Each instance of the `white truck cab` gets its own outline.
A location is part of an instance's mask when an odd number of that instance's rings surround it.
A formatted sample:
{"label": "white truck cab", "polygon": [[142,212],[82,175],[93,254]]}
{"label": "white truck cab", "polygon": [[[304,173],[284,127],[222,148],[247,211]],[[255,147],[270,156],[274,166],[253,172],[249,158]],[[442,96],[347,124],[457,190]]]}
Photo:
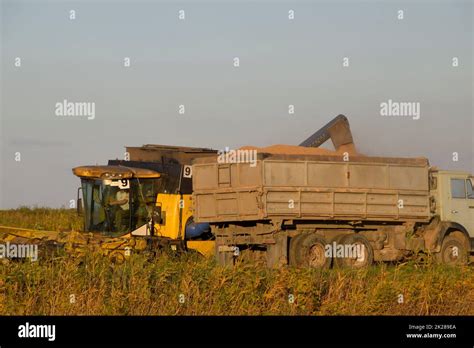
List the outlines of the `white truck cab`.
{"label": "white truck cab", "polygon": [[466,172],[454,171],[439,171],[434,174],[437,178],[436,197],[436,212],[440,217],[441,221],[457,223],[466,231],[470,238],[474,238],[474,177],[470,174]]}
{"label": "white truck cab", "polygon": [[461,171],[453,171],[435,170],[431,172],[430,188],[432,208],[437,216],[439,216],[440,226],[437,238],[439,249],[439,257],[442,262],[448,263],[455,262],[457,257],[457,251],[465,251],[469,252],[474,250],[474,178],[472,174]]}

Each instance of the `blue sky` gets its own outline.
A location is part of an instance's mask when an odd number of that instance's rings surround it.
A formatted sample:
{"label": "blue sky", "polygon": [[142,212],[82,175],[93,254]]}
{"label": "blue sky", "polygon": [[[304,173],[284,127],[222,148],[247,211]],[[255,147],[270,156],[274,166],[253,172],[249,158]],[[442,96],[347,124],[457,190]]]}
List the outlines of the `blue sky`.
{"label": "blue sky", "polygon": [[[71,174],[71,168],[78,165],[106,163],[110,158],[122,158],[125,145],[136,146],[148,143],[225,148],[245,145],[298,144],[337,114],[345,114],[349,119],[360,152],[370,155],[406,157],[427,156],[433,165],[448,169],[461,169],[473,172],[473,39],[472,35],[473,5],[471,1],[223,1],[20,1],[2,0],[1,5],[1,72],[0,209],[25,205],[60,207],[75,198],[79,180]],[[93,121],[83,117],[59,117],[55,115],[55,104],[65,99],[75,102],[95,102],[97,115]],[[382,117],[379,104],[388,100],[420,103],[421,116],[418,121],[407,117]],[[131,67],[123,67],[123,57],[131,57]],[[179,9],[185,9],[186,20],[178,20]],[[295,104],[295,115],[288,115],[288,104]],[[240,68],[233,67],[233,57],[240,58]],[[349,57],[349,67],[342,67],[343,57]],[[287,12],[295,10],[295,20],[289,20]],[[177,113],[180,104],[185,105],[185,115]],[[453,56],[459,59],[459,67],[452,67]],[[69,20],[70,10],[76,11],[76,20]],[[453,162],[452,152],[459,152],[459,161]],[[21,67],[14,66],[16,56],[21,58]],[[404,19],[398,19],[398,10],[404,10]],[[21,152],[21,161],[15,161],[16,152]]]}

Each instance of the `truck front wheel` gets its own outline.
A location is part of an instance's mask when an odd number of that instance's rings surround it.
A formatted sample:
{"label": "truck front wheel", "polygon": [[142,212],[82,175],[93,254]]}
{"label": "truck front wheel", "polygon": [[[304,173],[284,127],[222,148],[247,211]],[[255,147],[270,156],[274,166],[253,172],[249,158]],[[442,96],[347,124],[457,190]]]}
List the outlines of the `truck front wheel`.
{"label": "truck front wheel", "polygon": [[436,258],[438,262],[449,265],[453,265],[466,264],[468,260],[468,252],[466,239],[464,235],[459,231],[455,231],[446,236],[443,240],[440,252],[436,254]]}

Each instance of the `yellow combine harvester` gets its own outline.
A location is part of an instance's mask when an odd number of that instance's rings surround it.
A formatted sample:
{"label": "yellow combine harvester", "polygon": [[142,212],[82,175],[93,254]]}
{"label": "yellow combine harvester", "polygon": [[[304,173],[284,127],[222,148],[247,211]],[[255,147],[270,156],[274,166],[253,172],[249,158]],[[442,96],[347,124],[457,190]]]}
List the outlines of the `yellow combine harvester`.
{"label": "yellow combine harvester", "polygon": [[82,232],[72,231],[64,232],[35,230],[5,226],[0,226],[0,239],[11,244],[39,244],[39,254],[55,248],[61,248],[72,254],[81,255],[87,250],[98,251],[116,261],[122,261],[133,252],[148,252],[155,253],[159,250],[168,249],[179,251],[194,250],[206,256],[214,255],[215,245],[208,223],[194,223],[193,219],[191,198],[192,190],[192,178],[191,163],[196,157],[216,156],[217,151],[203,148],[182,147],[155,145],[145,145],[141,147],[126,147],[128,160],[109,160],[108,165],[84,166],[73,168],[73,173],[81,179],[81,186],[78,190],[77,207],[84,220],[84,227]]}
{"label": "yellow combine harvester", "polygon": [[208,223],[195,224],[193,220],[191,196],[192,192],[192,181],[191,162],[195,157],[215,156],[216,151],[211,149],[154,145],[146,145],[141,147],[128,147],[127,152],[131,160],[110,160],[107,166],[83,166],[74,168],[73,173],[81,179],[81,186],[78,191],[78,211],[84,216],[84,232],[100,233],[104,237],[124,240],[123,245],[115,251],[121,251],[126,257],[131,250],[148,250],[155,251],[161,248],[169,248],[176,251],[192,249],[206,256],[214,254],[214,242]]}

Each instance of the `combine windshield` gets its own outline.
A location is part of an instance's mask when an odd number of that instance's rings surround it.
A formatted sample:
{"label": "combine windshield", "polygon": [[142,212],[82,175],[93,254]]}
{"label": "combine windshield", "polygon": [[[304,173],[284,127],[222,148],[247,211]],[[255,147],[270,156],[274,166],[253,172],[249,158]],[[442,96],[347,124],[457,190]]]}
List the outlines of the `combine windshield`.
{"label": "combine windshield", "polygon": [[144,225],[150,220],[158,189],[159,179],[103,180],[82,179],[82,184],[84,207],[85,231],[96,232],[102,232],[107,235],[114,236],[118,236],[132,231]]}

